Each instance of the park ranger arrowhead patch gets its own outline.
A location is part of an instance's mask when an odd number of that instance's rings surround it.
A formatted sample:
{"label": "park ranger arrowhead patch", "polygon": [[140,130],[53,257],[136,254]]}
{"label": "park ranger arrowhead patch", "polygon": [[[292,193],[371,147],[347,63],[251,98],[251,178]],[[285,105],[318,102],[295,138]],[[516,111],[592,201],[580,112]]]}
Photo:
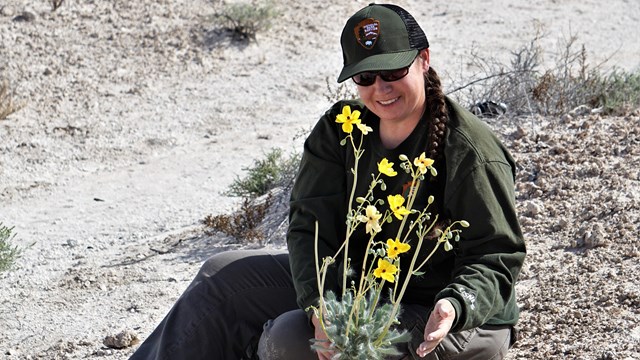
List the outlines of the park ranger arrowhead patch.
{"label": "park ranger arrowhead patch", "polygon": [[355,36],[359,44],[368,50],[371,50],[375,44],[379,36],[380,32],[380,22],[377,20],[371,18],[367,18],[358,23],[354,29]]}

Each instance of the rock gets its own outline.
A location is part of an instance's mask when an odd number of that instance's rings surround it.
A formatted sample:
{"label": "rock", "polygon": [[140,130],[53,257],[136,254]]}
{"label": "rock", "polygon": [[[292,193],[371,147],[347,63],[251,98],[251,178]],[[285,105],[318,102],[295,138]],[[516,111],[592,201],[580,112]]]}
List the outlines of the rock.
{"label": "rock", "polygon": [[34,21],[36,17],[35,16],[33,13],[26,11],[23,12],[23,13],[13,18],[12,21],[17,22],[30,22]]}
{"label": "rock", "polygon": [[121,349],[129,347],[139,343],[140,341],[137,334],[130,330],[124,330],[119,333],[115,335],[110,335],[106,337],[103,341],[104,345],[110,348]]}
{"label": "rock", "polygon": [[518,125],[517,128],[511,135],[514,139],[521,139],[527,136],[527,132],[525,129]]}
{"label": "rock", "polygon": [[580,105],[569,112],[569,115],[574,116],[572,117],[590,114],[592,109],[589,106],[585,105]]}
{"label": "rock", "polygon": [[14,16],[15,12],[15,11],[11,6],[5,5],[0,8],[0,15],[8,17],[10,17]]}
{"label": "rock", "polygon": [[596,223],[591,228],[591,229],[586,231],[583,236],[584,244],[587,248],[594,248],[608,245],[609,241],[606,234],[601,225]]}
{"label": "rock", "polygon": [[544,209],[544,207],[541,202],[537,201],[528,201],[525,206],[526,211],[525,215],[530,217],[534,217],[540,214],[541,214]]}

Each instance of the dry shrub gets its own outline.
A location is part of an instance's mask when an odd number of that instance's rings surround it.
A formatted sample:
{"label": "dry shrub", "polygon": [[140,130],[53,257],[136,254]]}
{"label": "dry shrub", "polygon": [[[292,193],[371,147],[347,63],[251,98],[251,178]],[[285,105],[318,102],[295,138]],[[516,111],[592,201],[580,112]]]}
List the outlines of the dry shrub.
{"label": "dry shrub", "polygon": [[264,240],[264,233],[258,229],[272,203],[272,199],[271,195],[267,195],[263,201],[252,200],[245,198],[239,210],[232,214],[226,214],[213,216],[211,215],[206,216],[203,222],[208,229],[207,233],[211,234],[216,231],[229,235],[241,242],[260,242]]}
{"label": "dry shrub", "polygon": [[270,2],[259,4],[256,0],[250,3],[241,3],[227,4],[219,13],[214,16],[221,21],[222,27],[231,33],[234,40],[243,41],[256,40],[256,34],[261,31],[268,30],[271,26],[271,20],[279,14]]}
{"label": "dry shrub", "polygon": [[50,3],[52,7],[52,11],[56,11],[62,4],[65,1],[63,0],[49,0]]}
{"label": "dry shrub", "polygon": [[19,104],[14,101],[14,95],[12,91],[10,91],[9,86],[7,81],[2,81],[0,84],[0,120],[4,120],[10,115],[20,110],[24,106],[21,104]]}
{"label": "dry shrub", "polygon": [[350,86],[350,81],[343,82],[335,86],[335,78],[332,79],[328,77],[325,79],[327,92],[325,95],[326,99],[331,103],[334,103],[341,100],[350,100],[359,98],[359,95],[357,91],[354,86]]}
{"label": "dry shrub", "polygon": [[454,88],[447,94],[454,94],[459,102],[475,104],[491,101],[505,104],[511,113],[517,115],[525,114],[556,115],[565,114],[580,106],[585,106],[596,111],[611,114],[624,114],[640,106],[640,73],[616,70],[606,73],[603,69],[604,62],[591,67],[588,61],[585,46],[578,44],[576,35],[565,39],[557,57],[550,68],[542,69],[543,54],[540,42],[544,36],[539,29],[533,39],[527,44],[512,53],[511,61],[507,64],[498,61],[494,58],[483,58],[473,49],[471,53],[471,66],[479,71],[474,79]]}

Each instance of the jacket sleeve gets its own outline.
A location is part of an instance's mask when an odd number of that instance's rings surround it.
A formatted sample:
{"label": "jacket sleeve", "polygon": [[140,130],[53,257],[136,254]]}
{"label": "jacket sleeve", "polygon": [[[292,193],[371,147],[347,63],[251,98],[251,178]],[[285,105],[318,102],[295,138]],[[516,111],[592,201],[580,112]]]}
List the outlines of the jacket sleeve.
{"label": "jacket sleeve", "polygon": [[[346,203],[346,177],[344,151],[340,144],[338,128],[335,123],[335,112],[329,111],[320,120],[305,142],[303,155],[290,200],[289,226],[287,238],[291,270],[299,307],[305,309],[311,305],[317,305],[319,296],[316,274],[314,241],[316,220],[319,226],[318,239],[319,264],[322,265],[322,258],[335,255],[345,235]],[[338,291],[337,266],[331,266],[326,279],[325,290]]]}
{"label": "jacket sleeve", "polygon": [[525,257],[525,243],[518,222],[515,207],[514,176],[515,164],[506,151],[502,155],[484,159],[471,149],[453,162],[456,166],[448,171],[447,176],[450,180],[445,191],[445,206],[452,220],[467,220],[471,226],[462,230],[461,239],[457,245],[452,282],[436,295],[436,301],[445,298],[451,301],[456,310],[456,318],[452,331],[466,330],[486,324],[490,324],[497,319],[509,319],[513,322],[517,321],[518,311],[515,299],[514,287]]}

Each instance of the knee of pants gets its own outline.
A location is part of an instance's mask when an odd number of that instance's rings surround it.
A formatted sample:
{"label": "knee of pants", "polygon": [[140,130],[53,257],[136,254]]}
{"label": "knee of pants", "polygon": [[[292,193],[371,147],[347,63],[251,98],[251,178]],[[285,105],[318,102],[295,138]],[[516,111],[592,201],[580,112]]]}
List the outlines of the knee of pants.
{"label": "knee of pants", "polygon": [[240,263],[243,262],[253,262],[255,258],[267,255],[274,255],[274,256],[286,254],[286,251],[278,250],[271,250],[257,249],[255,250],[229,250],[218,253],[208,258],[202,265],[197,275],[198,278],[212,277],[222,269],[236,262]]}
{"label": "knee of pants", "polygon": [[255,255],[252,251],[235,250],[231,250],[215,254],[207,259],[202,265],[199,271],[198,276],[206,277],[210,277],[214,275],[222,269],[235,261]]}
{"label": "knee of pants", "polygon": [[317,356],[311,348],[311,344],[310,340],[314,337],[314,332],[304,311],[298,309],[287,312],[279,316],[273,320],[269,320],[264,326],[263,332],[258,345],[258,355],[261,360],[286,360],[290,359],[303,360],[317,360]]}

